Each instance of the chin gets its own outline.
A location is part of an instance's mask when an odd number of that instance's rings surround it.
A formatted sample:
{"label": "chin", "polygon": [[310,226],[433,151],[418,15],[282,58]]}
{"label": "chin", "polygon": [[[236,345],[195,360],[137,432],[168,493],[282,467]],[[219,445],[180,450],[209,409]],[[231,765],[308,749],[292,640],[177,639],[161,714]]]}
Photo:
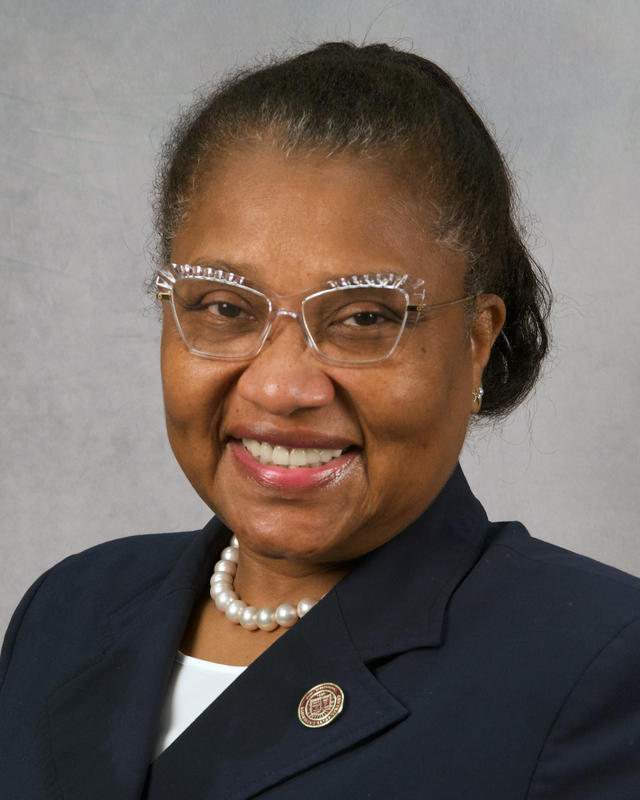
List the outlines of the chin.
{"label": "chin", "polygon": [[238,537],[242,544],[263,558],[319,563],[343,560],[342,554],[351,538],[348,532],[343,533],[332,524],[324,519],[315,523],[306,515],[305,519],[298,522],[285,512],[274,516],[266,515],[261,518],[258,524],[248,524],[244,520],[235,525],[233,520],[220,515],[225,523]]}

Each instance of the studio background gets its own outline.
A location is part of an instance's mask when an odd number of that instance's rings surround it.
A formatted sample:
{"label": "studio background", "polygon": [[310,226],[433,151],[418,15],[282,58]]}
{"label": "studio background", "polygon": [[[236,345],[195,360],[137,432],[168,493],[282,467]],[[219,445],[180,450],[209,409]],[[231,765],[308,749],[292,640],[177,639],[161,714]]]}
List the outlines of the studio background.
{"label": "studio background", "polygon": [[410,0],[386,3],[327,0],[148,0],[105,3],[101,0],[2,0],[0,13],[0,266],[2,273],[2,503],[0,543],[0,629],[30,583],[55,561],[96,543],[129,534],[199,528],[210,516],[174,462],[165,436],[159,372],[159,317],[143,287],[152,269],[147,246],[151,231],[148,203],[156,154],[169,122],[196,87],[270,52],[297,51],[329,39],[387,41],[435,60],[458,80],[492,128],[514,171],[529,220],[533,254],[548,271],[557,296],[553,320],[555,347],[535,397],[504,426],[475,430],[462,458],[467,477],[492,519],[521,519],[533,534],[640,575],[638,463],[640,386],[638,360],[639,147],[639,61],[640,3],[625,1]]}

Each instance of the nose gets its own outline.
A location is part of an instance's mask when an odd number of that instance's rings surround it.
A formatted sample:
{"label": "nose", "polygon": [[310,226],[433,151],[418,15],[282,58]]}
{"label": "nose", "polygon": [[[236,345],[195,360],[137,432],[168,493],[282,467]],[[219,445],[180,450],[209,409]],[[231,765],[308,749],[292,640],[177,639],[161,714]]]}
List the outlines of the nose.
{"label": "nose", "polygon": [[238,381],[238,391],[243,398],[272,414],[280,416],[288,416],[299,410],[317,408],[330,404],[335,396],[334,384],[325,371],[322,364],[310,350],[295,319],[284,318],[275,323],[268,339],[259,355],[246,366]]}

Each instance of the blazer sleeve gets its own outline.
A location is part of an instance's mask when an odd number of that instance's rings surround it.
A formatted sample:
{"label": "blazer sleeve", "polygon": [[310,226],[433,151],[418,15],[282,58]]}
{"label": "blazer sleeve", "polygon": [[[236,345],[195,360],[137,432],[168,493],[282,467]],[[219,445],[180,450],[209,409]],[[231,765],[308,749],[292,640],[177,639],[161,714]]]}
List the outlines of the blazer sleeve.
{"label": "blazer sleeve", "polygon": [[560,710],[544,743],[527,795],[527,800],[636,800],[640,797],[640,619],[635,619],[604,644],[579,677]]}
{"label": "blazer sleeve", "polygon": [[0,694],[3,687],[20,627],[32,601],[51,570],[46,570],[32,585],[25,594],[12,616],[4,638],[0,655]]}

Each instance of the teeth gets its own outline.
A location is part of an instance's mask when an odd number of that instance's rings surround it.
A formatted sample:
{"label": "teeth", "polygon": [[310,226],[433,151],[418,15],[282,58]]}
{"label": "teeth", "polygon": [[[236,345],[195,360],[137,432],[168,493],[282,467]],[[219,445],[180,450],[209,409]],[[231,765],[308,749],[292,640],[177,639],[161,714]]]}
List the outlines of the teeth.
{"label": "teeth", "polygon": [[273,446],[265,442],[244,438],[242,442],[244,446],[261,464],[274,465],[292,468],[307,467],[317,467],[341,455],[343,451],[339,449],[297,448],[290,449],[280,445]]}
{"label": "teeth", "polygon": [[307,453],[304,449],[294,448],[289,451],[289,466],[296,467],[302,467],[307,465]]}
{"label": "teeth", "polygon": [[290,462],[290,457],[288,449],[282,446],[278,445],[273,447],[272,456],[272,460],[275,465],[282,466],[289,466]]}

